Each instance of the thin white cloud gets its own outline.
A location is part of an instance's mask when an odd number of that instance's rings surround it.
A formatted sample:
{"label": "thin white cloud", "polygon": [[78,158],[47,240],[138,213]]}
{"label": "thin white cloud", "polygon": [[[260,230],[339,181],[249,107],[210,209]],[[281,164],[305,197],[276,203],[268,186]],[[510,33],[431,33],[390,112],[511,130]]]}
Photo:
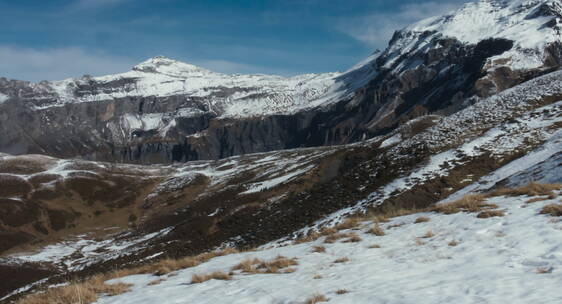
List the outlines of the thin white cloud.
{"label": "thin white cloud", "polygon": [[[0,45],[0,77],[37,82],[43,80],[59,80],[80,77],[87,74],[97,76],[119,73],[130,71],[132,67],[143,60],[114,56],[99,52],[92,52],[76,47],[49,49],[35,49]],[[197,59],[187,63],[194,64],[213,71],[230,74],[240,73],[244,74],[267,73],[287,76],[295,74],[288,70],[276,69],[254,65],[237,63],[225,60],[207,59]]]}
{"label": "thin white cloud", "polygon": [[449,2],[428,2],[404,5],[400,6],[396,12],[386,13],[375,13],[360,17],[351,18],[346,20],[342,20],[338,25],[338,29],[356,39],[365,43],[374,48],[384,49],[387,45],[394,32],[408,25],[429,17],[441,15],[457,8],[465,1],[461,0],[453,0]]}
{"label": "thin white cloud", "polygon": [[99,8],[104,7],[111,6],[125,2],[130,0],[77,0],[70,5],[70,9],[75,10],[82,10]]}
{"label": "thin white cloud", "polygon": [[100,52],[92,52],[76,47],[49,49],[37,49],[7,46],[0,46],[0,77],[32,81],[51,80],[59,80],[74,77],[79,77],[85,74],[89,74],[95,76],[128,71],[136,62],[132,59],[108,55]]}
{"label": "thin white cloud", "polygon": [[191,63],[213,71],[228,74],[270,74],[286,76],[290,76],[296,74],[288,70],[282,69],[278,69],[248,64],[243,64],[225,60],[197,60]]}

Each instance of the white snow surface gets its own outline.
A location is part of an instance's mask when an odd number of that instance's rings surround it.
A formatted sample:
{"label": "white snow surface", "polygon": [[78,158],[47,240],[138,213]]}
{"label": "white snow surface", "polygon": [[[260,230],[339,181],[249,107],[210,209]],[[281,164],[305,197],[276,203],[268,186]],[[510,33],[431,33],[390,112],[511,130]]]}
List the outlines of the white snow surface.
{"label": "white snow surface", "polygon": [[0,104],[4,103],[7,99],[8,101],[9,96],[8,96],[4,94],[0,93]]}
{"label": "white snow surface", "polygon": [[[266,245],[260,250],[218,257],[198,266],[178,271],[169,276],[159,277],[147,274],[130,276],[110,281],[132,283],[132,291],[116,296],[99,298],[97,304],[191,303],[303,303],[314,294],[322,294],[329,298],[329,303],[517,303],[561,303],[562,299],[559,289],[562,283],[562,222],[555,218],[537,213],[546,204],[557,202],[560,198],[529,204],[524,203],[531,197],[524,196],[515,198],[497,197],[488,200],[507,212],[504,217],[478,219],[475,214],[461,213],[449,215],[426,213],[393,218],[390,222],[381,224],[387,235],[381,236],[365,233],[372,223],[365,222],[363,227],[355,231],[363,240],[355,243],[338,242],[330,244],[323,243],[324,236],[314,242],[283,246],[275,244]],[[274,259],[278,254],[299,260],[294,272],[281,274],[245,274],[235,271],[230,281],[211,280],[198,284],[191,284],[192,275],[220,271],[229,272],[233,266],[247,258]],[[413,222],[420,216],[429,217],[431,221],[417,224]],[[326,253],[313,252],[313,246],[325,246]],[[336,259],[345,257],[350,260],[343,263],[333,263]],[[154,286],[148,283],[159,278],[165,280]],[[432,231],[436,236],[423,238],[427,231]],[[346,294],[335,294],[340,289],[348,290]],[[457,246],[448,245],[453,240],[457,242]],[[381,248],[368,248],[376,243]],[[548,272],[539,275],[538,270]]]}

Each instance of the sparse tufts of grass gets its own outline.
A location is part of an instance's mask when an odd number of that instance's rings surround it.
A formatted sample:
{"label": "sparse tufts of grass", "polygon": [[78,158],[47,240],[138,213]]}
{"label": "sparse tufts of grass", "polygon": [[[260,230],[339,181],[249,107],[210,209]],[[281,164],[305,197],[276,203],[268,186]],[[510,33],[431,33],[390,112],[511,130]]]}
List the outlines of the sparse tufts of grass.
{"label": "sparse tufts of grass", "polygon": [[343,238],[347,238],[353,236],[353,234],[351,233],[341,233],[337,232],[326,236],[326,238],[324,241],[324,243],[334,243],[338,240]]}
{"label": "sparse tufts of grass", "polygon": [[166,280],[164,279],[157,279],[155,280],[154,280],[148,283],[148,285],[153,286],[153,285],[157,285],[163,282],[164,281]]}
{"label": "sparse tufts of grass", "polygon": [[402,226],[406,224],[404,222],[400,222],[398,223],[392,224],[387,226],[388,229],[397,228]]}
{"label": "sparse tufts of grass", "polygon": [[373,234],[377,236],[384,236],[385,234],[384,230],[382,229],[378,223],[376,223],[366,232]]}
{"label": "sparse tufts of grass", "polygon": [[250,258],[243,261],[237,265],[232,268],[232,270],[240,270],[244,273],[254,274],[275,273],[285,273],[294,272],[296,269],[288,267],[298,265],[296,258],[290,259],[283,256],[277,256],[276,258],[270,261],[264,261],[260,259],[254,258]]}
{"label": "sparse tufts of grass", "polygon": [[458,241],[454,240],[453,240],[449,242],[448,245],[449,246],[453,247],[458,245],[459,243]]}
{"label": "sparse tufts of grass", "polygon": [[440,213],[447,214],[452,214],[460,212],[479,212],[484,210],[497,208],[498,206],[493,204],[489,204],[483,203],[487,196],[480,194],[469,194],[460,199],[456,201],[438,205],[433,208],[433,211]]}
{"label": "sparse tufts of grass", "polygon": [[427,231],[422,237],[423,238],[431,238],[435,236],[435,234],[431,229]]}
{"label": "sparse tufts of grass", "polygon": [[420,223],[429,222],[430,220],[430,218],[429,217],[421,216],[422,217],[418,217],[414,222],[415,223]]}
{"label": "sparse tufts of grass", "polygon": [[536,269],[536,273],[539,274],[547,274],[552,272],[553,268],[551,267],[540,267]]}
{"label": "sparse tufts of grass", "polygon": [[312,252],[319,253],[324,253],[326,252],[326,248],[323,246],[313,246]]}
{"label": "sparse tufts of grass", "polygon": [[505,216],[505,211],[501,210],[483,210],[485,211],[481,211],[477,216],[477,218],[486,218],[497,217],[501,217]]}
{"label": "sparse tufts of grass", "polygon": [[84,282],[75,282],[69,285],[47,289],[45,292],[32,294],[25,297],[18,302],[18,304],[43,304],[47,303],[52,304],[61,304],[74,303],[83,304],[92,303],[97,300],[99,295],[104,294],[108,296],[113,296],[130,291],[131,284],[120,283],[112,284],[106,284],[106,278],[101,275],[97,275]]}
{"label": "sparse tufts of grass", "polygon": [[343,258],[339,258],[334,261],[334,263],[344,263],[350,261],[350,259],[346,257],[341,257]]}
{"label": "sparse tufts of grass", "polygon": [[320,279],[323,277],[319,274],[317,274],[313,276],[313,279]]}
{"label": "sparse tufts of grass", "polygon": [[317,294],[319,293],[315,294],[311,297],[307,299],[304,303],[307,304],[313,304],[323,302],[327,302],[328,300],[328,298],[322,294]]}
{"label": "sparse tufts of grass", "polygon": [[[101,274],[90,277],[81,282],[74,282],[68,285],[49,289],[43,293],[32,294],[22,299],[18,304],[28,304],[51,303],[57,304],[78,303],[83,304],[95,302],[99,294],[115,295],[129,291],[131,285],[122,283],[112,284],[104,283],[107,281],[113,279],[132,275],[152,273],[156,275],[165,275],[177,270],[196,266],[209,260],[215,257],[238,253],[238,249],[228,248],[223,250],[213,251],[194,256],[177,259],[164,259],[151,264],[132,268],[116,270],[105,274]],[[156,284],[157,280],[152,282],[152,284]]]}
{"label": "sparse tufts of grass", "polygon": [[359,235],[355,234],[354,234],[347,239],[342,242],[346,243],[353,243],[362,241],[362,239]]}
{"label": "sparse tufts of grass", "polygon": [[335,229],[340,230],[351,229],[355,228],[359,226],[361,222],[361,219],[357,217],[352,217],[345,220],[341,223],[336,226]]}
{"label": "sparse tufts of grass", "polygon": [[177,270],[193,267],[208,261],[212,258],[231,254],[238,253],[238,250],[232,248],[228,248],[224,250],[212,251],[208,252],[195,256],[186,257],[178,259],[164,259],[157,262],[156,263],[127,270],[130,273],[119,275],[121,276],[137,274],[152,273],[159,276],[164,275]]}
{"label": "sparse tufts of grass", "polygon": [[372,249],[376,249],[381,248],[381,246],[377,244],[372,244],[374,245],[370,245],[368,248]]}
{"label": "sparse tufts of grass", "polygon": [[339,295],[345,294],[349,292],[348,290],[344,289],[338,289],[335,293]]}
{"label": "sparse tufts of grass", "polygon": [[254,265],[258,265],[263,263],[264,261],[260,259],[256,258],[248,258],[233,267],[232,270],[241,270],[242,272],[249,273],[255,273],[256,271]]}
{"label": "sparse tufts of grass", "polygon": [[562,204],[550,204],[545,206],[541,209],[540,214],[549,214],[549,215],[558,217],[562,216]]}
{"label": "sparse tufts of grass", "polygon": [[530,184],[523,186],[515,188],[505,188],[499,189],[491,193],[491,196],[517,196],[526,195],[533,196],[554,195],[553,191],[562,189],[562,184],[543,184],[532,182]]}
{"label": "sparse tufts of grass", "polygon": [[548,200],[550,198],[540,197],[536,197],[531,199],[530,199],[525,202],[528,204],[534,203],[536,202]]}
{"label": "sparse tufts of grass", "polygon": [[191,284],[196,284],[205,282],[213,279],[220,280],[229,280],[233,278],[228,274],[224,272],[220,271],[216,271],[211,273],[205,274],[195,274],[193,275],[191,280]]}

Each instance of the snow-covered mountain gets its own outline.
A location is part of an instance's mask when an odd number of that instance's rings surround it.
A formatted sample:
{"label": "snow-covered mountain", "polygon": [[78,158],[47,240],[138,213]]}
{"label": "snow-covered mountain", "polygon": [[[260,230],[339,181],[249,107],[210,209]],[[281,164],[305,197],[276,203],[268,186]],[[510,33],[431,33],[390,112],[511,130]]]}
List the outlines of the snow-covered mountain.
{"label": "snow-covered mountain", "polygon": [[163,57],[152,58],[122,74],[36,83],[0,79],[0,109],[4,114],[0,130],[5,135],[0,141],[0,151],[16,154],[39,153],[60,157],[82,157],[90,159],[148,163],[220,158],[240,154],[300,147],[348,143],[386,133],[408,120],[430,113],[449,115],[484,97],[488,97],[527,80],[560,67],[562,55],[560,27],[561,9],[558,1],[506,1],[494,0],[470,3],[449,14],[421,21],[396,32],[387,49],[370,57],[344,73],[310,74],[286,78],[267,75],[225,75]]}
{"label": "snow-covered mountain", "polygon": [[[303,108],[316,106],[339,97],[334,86],[339,73],[315,74],[302,75],[288,78],[270,75],[230,75],[213,72],[203,68],[164,57],[158,56],[147,60],[133,67],[131,71],[119,74],[96,77],[85,76],[79,79],[70,79],[59,81],[30,84],[33,92],[37,92],[37,96],[31,94],[31,101],[36,109],[63,106],[68,103],[92,102],[127,98],[184,96],[207,101],[205,111],[215,112],[219,117],[246,117],[275,114],[290,113]],[[197,112],[198,108],[183,107],[184,112],[189,114],[190,110]],[[148,122],[147,127],[153,126]]]}
{"label": "snow-covered mountain", "polygon": [[[410,121],[391,133],[358,143],[338,146],[288,150],[232,157],[216,161],[200,161],[169,165],[147,166],[58,159],[42,156],[0,156],[0,219],[4,233],[4,258],[0,259],[0,265],[5,273],[21,274],[6,292],[49,275],[49,284],[54,284],[66,278],[56,274],[71,271],[81,275],[127,266],[134,267],[165,256],[180,257],[219,247],[232,246],[248,249],[271,242],[284,243],[342,223],[349,216],[362,213],[387,214],[392,210],[422,210],[442,201],[453,201],[469,194],[492,191],[502,186],[519,187],[531,181],[561,183],[560,166],[562,107],[562,74],[559,70],[534,79],[474,104],[448,117],[426,116]],[[25,288],[34,288],[46,282],[39,281]]]}
{"label": "snow-covered mountain", "polygon": [[[10,301],[23,292],[49,289],[39,297],[86,287],[77,284],[66,288],[69,273],[96,283],[90,303],[170,302],[188,299],[209,303],[232,302],[280,302],[304,301],[318,291],[337,304],[379,301],[474,302],[483,297],[491,302],[512,301],[553,303],[559,298],[553,290],[560,282],[558,255],[559,194],[562,189],[562,84],[560,32],[561,6],[558,1],[487,0],[468,4],[453,13],[421,21],[396,32],[386,51],[373,55],[346,72],[286,78],[262,75],[224,75],[162,57],[153,58],[122,74],[35,84],[0,80],[0,152],[0,175],[0,270],[8,280],[0,287],[0,300]],[[117,277],[117,281],[133,284],[131,291],[112,298],[117,289],[104,289],[103,281]],[[191,275],[225,271],[214,279],[190,285]],[[210,251],[232,247],[251,251],[217,257]],[[367,214],[376,220],[386,235],[365,228]],[[270,268],[278,253],[297,260],[276,261],[292,267]],[[324,243],[336,229],[347,235],[339,241]],[[262,260],[235,269],[231,268],[249,256]],[[462,266],[476,261],[488,271]],[[150,163],[140,164],[105,162],[101,160]],[[348,217],[363,217],[350,226]],[[549,204],[554,211],[540,214]],[[551,183],[541,186],[530,182]]]}

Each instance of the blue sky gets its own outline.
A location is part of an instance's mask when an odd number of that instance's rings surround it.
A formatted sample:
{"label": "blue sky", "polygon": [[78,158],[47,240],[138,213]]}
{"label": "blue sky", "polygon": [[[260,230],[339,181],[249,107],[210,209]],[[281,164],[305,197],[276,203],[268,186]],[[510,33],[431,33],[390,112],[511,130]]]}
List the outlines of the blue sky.
{"label": "blue sky", "polygon": [[127,71],[134,65],[150,57],[162,55],[225,73],[265,73],[287,75],[345,70],[377,49],[384,49],[394,30],[421,19],[448,11],[461,5],[465,0],[402,1],[392,0],[229,0],[21,0],[0,0],[0,76],[35,81],[78,77],[84,74],[100,75]]}

